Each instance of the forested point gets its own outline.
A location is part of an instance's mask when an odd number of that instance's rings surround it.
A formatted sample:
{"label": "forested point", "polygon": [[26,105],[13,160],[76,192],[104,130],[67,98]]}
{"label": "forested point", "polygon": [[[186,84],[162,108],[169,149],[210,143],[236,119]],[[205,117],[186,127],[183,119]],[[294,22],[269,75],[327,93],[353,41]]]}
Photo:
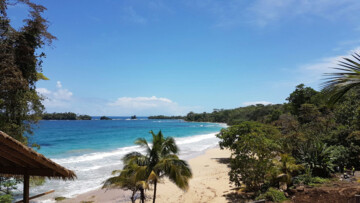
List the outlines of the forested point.
{"label": "forested point", "polygon": [[183,119],[184,121],[185,117],[186,116],[170,116],[159,115],[155,116],[149,116],[148,119]]}
{"label": "forested point", "polygon": [[44,113],[42,116],[42,120],[92,120],[92,117],[88,115],[78,115],[74,113],[70,112],[65,112],[67,113]]}

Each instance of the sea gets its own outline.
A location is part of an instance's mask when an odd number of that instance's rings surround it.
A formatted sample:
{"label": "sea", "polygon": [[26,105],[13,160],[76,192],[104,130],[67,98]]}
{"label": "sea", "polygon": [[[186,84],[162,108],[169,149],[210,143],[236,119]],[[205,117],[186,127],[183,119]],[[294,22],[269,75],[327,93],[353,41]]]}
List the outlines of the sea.
{"label": "sea", "polygon": [[[105,180],[110,177],[113,170],[122,169],[122,157],[126,154],[130,152],[136,151],[144,153],[144,150],[138,146],[134,145],[134,141],[138,138],[146,138],[151,144],[151,130],[156,133],[161,130],[165,137],[169,136],[174,137],[180,150],[179,157],[186,160],[204,153],[207,149],[217,147],[219,140],[215,135],[223,128],[227,128],[226,124],[214,123],[190,122],[186,122],[182,120],[154,120],[139,116],[136,120],[129,117],[109,117],[113,120],[101,120],[97,116],[91,120],[46,120],[40,121],[34,131],[34,135],[30,139],[42,147],[37,151],[70,170],[76,171],[77,179],[73,181],[51,180],[46,180],[44,185],[30,188],[30,195],[34,195],[51,190],[55,190],[55,192],[38,199],[34,202],[54,202],[54,198],[59,196],[71,198],[79,194],[100,188]],[[21,191],[21,185],[19,185],[19,191]]]}

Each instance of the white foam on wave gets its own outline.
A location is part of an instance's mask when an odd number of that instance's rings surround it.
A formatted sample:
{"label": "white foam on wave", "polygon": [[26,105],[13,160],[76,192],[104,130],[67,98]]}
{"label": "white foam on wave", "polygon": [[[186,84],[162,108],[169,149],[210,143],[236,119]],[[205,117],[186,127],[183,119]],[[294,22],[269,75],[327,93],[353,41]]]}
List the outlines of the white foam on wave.
{"label": "white foam on wave", "polygon": [[[74,181],[69,181],[49,180],[44,185],[36,188],[31,192],[36,193],[46,192],[49,188],[57,190],[53,195],[48,196],[47,199],[51,196],[52,199],[57,196],[72,197],[101,187],[103,181],[110,177],[113,170],[122,169],[122,162],[121,160],[125,154],[133,151],[144,152],[144,150],[138,146],[130,146],[121,148],[108,152],[100,152],[90,153],[79,156],[74,156],[66,158],[54,159],[53,160],[67,168],[74,170],[78,178]],[[180,157],[183,159],[188,159],[200,154],[210,148],[215,147],[218,143],[219,139],[215,135],[218,133],[210,133],[206,134],[186,137],[175,138],[177,144],[180,150]],[[42,202],[44,200],[39,199],[38,202]]]}
{"label": "white foam on wave", "polygon": [[199,142],[205,139],[214,138],[217,133],[211,133],[209,134],[199,135],[188,137],[175,138],[177,144],[179,145],[192,143],[197,142]]}
{"label": "white foam on wave", "polygon": [[131,147],[126,147],[120,148],[114,151],[106,152],[97,152],[83,155],[79,156],[75,156],[66,158],[56,159],[52,159],[56,162],[60,164],[76,163],[89,161],[93,161],[106,158],[106,157],[115,156],[125,155],[125,154],[130,152],[133,151],[141,150],[142,149],[138,146],[129,146]]}

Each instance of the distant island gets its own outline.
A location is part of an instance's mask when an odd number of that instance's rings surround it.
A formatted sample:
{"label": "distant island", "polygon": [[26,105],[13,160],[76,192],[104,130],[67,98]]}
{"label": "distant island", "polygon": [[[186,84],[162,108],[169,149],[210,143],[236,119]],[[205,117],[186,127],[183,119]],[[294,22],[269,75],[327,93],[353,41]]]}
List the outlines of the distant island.
{"label": "distant island", "polygon": [[44,113],[42,116],[42,120],[92,120],[92,117],[88,115],[78,115],[72,112],[66,112],[64,113]]}
{"label": "distant island", "polygon": [[99,118],[101,119],[99,120],[113,120],[110,118],[105,116],[103,116]]}
{"label": "distant island", "polygon": [[132,115],[134,116],[131,116],[131,119],[137,119],[136,115]]}

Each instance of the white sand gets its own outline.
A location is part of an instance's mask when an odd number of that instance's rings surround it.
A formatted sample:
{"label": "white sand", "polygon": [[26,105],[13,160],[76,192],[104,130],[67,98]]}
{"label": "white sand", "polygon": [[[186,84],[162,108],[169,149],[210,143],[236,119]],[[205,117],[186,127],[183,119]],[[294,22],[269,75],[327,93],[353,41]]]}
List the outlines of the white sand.
{"label": "white sand", "polygon": [[[177,186],[165,178],[162,183],[158,184],[156,202],[185,202],[183,203],[202,202],[206,203],[213,202],[227,202],[225,195],[234,191],[230,190],[234,187],[229,182],[229,178],[228,173],[230,169],[223,161],[230,157],[230,151],[217,149],[209,149],[204,154],[189,160],[189,164],[193,173],[193,177],[190,181],[190,186],[189,191],[185,192],[176,187]],[[118,189],[108,190],[107,191],[99,189],[97,190],[82,194],[72,199],[60,202],[69,203],[78,203],[82,201],[92,201],[96,203],[130,202],[129,195],[130,193]],[[153,190],[151,189],[146,191],[147,202],[151,202],[152,198]]]}

